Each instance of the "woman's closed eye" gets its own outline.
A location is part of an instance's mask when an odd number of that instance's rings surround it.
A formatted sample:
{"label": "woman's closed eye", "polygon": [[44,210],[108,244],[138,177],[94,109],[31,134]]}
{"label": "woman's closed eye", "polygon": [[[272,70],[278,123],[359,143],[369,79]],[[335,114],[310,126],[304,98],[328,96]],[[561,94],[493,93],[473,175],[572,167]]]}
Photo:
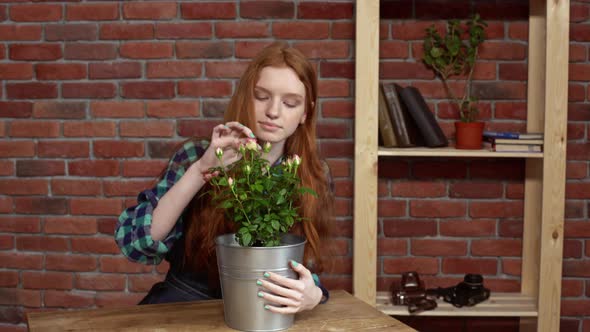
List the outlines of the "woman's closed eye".
{"label": "woman's closed eye", "polygon": [[[290,100],[283,100],[282,102],[286,107],[291,108],[295,108],[299,106],[300,106],[301,102],[298,100],[292,100],[288,99]],[[255,94],[254,96],[256,100],[261,101],[266,101],[270,100],[270,96],[262,94]]]}
{"label": "woman's closed eye", "polygon": [[259,100],[260,101],[265,101],[269,99],[270,98],[266,95],[259,94],[255,94],[255,99]]}
{"label": "woman's closed eye", "polygon": [[299,106],[301,102],[297,101],[288,100],[283,102],[285,106],[287,106],[289,108],[295,108]]}

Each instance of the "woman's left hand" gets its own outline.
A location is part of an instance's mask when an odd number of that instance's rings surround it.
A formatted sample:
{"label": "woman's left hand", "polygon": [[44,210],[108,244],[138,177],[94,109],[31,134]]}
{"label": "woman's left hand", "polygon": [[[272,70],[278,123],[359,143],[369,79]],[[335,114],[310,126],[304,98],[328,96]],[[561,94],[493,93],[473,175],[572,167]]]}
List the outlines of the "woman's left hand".
{"label": "woman's left hand", "polygon": [[292,279],[270,272],[265,272],[264,277],[257,282],[267,291],[260,291],[258,295],[269,303],[265,308],[275,313],[286,314],[292,314],[303,311],[313,309],[319,303],[322,298],[322,292],[320,288],[316,286],[314,280],[310,271],[301,264],[294,261],[290,262],[292,269],[299,274],[299,280]]}

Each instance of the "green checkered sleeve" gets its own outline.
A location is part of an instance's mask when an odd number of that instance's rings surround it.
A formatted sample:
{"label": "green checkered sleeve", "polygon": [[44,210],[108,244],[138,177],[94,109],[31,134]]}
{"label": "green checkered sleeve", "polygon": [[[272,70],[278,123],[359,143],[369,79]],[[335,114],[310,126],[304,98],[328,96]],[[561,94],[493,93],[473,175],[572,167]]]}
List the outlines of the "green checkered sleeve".
{"label": "green checkered sleeve", "polygon": [[189,141],[182,146],[171,159],[164,174],[153,188],[141,192],[138,196],[137,205],[127,208],[119,217],[115,232],[115,240],[124,255],[133,261],[145,264],[159,264],[175,243],[182,236],[183,226],[183,216],[181,215],[168,235],[162,241],[154,240],[151,236],[151,227],[153,212],[161,198],[184,174],[187,168],[203,154],[207,146],[207,142],[199,142]]}

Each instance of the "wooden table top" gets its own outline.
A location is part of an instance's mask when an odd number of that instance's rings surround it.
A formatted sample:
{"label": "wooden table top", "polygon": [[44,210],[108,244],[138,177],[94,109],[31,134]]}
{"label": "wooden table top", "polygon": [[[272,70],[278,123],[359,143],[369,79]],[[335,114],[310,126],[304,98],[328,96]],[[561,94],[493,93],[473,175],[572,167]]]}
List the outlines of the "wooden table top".
{"label": "wooden table top", "polygon": [[[223,304],[221,300],[202,301],[109,308],[70,311],[32,312],[27,314],[29,331],[33,332],[72,331],[177,331],[237,331],[225,326],[223,315]],[[301,313],[296,315],[294,325],[286,331],[391,331],[407,332],[415,330],[393,318],[380,312],[371,306],[342,290],[331,291],[330,300],[325,304],[317,306],[314,310]]]}

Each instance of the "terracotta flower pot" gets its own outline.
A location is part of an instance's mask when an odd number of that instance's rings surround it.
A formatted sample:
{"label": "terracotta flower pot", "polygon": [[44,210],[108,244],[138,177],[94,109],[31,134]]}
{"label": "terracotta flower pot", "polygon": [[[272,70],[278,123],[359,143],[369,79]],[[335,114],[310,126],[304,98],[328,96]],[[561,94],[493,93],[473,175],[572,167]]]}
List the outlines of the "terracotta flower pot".
{"label": "terracotta flower pot", "polygon": [[484,123],[482,122],[455,122],[456,136],[456,149],[482,149],[482,139],[483,135]]}

